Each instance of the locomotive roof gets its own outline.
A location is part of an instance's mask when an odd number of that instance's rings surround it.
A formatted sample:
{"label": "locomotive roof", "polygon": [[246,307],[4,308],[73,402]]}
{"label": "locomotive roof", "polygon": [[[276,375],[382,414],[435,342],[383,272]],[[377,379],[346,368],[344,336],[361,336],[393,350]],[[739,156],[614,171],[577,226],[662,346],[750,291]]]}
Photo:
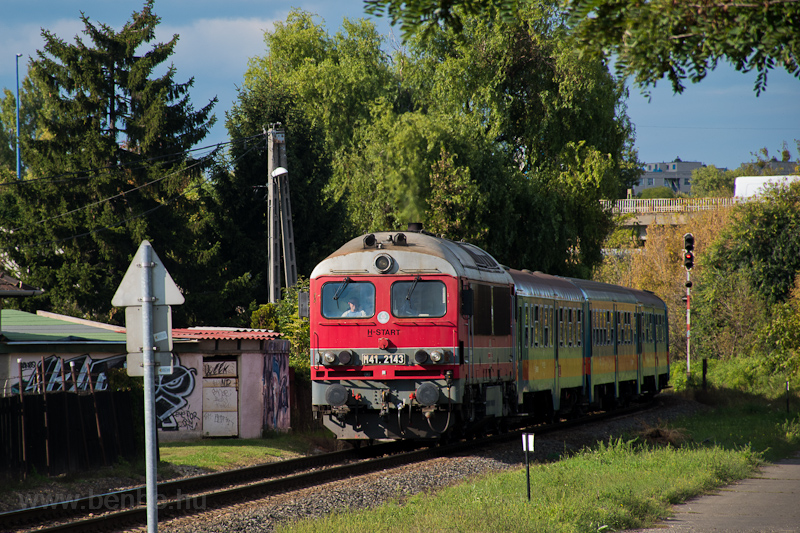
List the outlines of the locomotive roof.
{"label": "locomotive roof", "polygon": [[422,232],[378,232],[355,238],[346,243],[316,266],[311,275],[312,279],[324,275],[374,275],[379,273],[374,263],[378,256],[384,254],[390,256],[394,262],[391,273],[398,274],[442,274],[465,277],[492,283],[511,284],[511,278],[502,266],[488,253],[469,243],[453,241]]}

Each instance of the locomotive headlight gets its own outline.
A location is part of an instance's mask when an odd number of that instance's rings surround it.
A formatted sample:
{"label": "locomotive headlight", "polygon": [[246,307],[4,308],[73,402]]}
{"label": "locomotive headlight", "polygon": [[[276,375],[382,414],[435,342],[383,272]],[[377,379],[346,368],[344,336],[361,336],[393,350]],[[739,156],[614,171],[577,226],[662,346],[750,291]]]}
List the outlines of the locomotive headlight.
{"label": "locomotive headlight", "polygon": [[375,268],[382,274],[388,273],[392,269],[394,262],[392,257],[386,254],[380,254],[375,258],[374,263]]}
{"label": "locomotive headlight", "polygon": [[415,352],[414,359],[416,364],[422,364],[426,362],[428,358],[428,354],[426,351],[422,350],[418,350]]}
{"label": "locomotive headlight", "polygon": [[352,359],[352,355],[350,351],[344,350],[339,353],[338,357],[339,359],[339,363],[343,365],[349,365]]}
{"label": "locomotive headlight", "polygon": [[435,363],[439,363],[443,358],[443,353],[439,350],[435,350],[430,353],[430,359]]}
{"label": "locomotive headlight", "polygon": [[334,363],[336,359],[336,355],[332,352],[324,352],[323,357],[323,362],[326,364],[332,364]]}

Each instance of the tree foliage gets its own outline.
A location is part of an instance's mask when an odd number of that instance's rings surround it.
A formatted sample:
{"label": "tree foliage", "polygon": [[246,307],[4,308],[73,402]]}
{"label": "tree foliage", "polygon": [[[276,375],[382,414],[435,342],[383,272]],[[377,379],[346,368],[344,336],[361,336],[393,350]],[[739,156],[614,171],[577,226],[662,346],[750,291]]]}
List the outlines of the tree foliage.
{"label": "tree foliage", "polygon": [[800,77],[800,32],[800,3],[796,0],[769,0],[757,2],[743,2],[736,0],[696,0],[681,2],[670,0],[654,0],[647,2],[635,0],[570,0],[565,2],[570,14],[575,38],[588,50],[615,56],[615,71],[621,77],[633,77],[635,84],[643,88],[654,85],[665,76],[678,94],[685,89],[685,81],[698,82],[722,60],[729,61],[738,72],[757,71],[754,90],[759,94],[766,89],[768,72],[774,68],[783,68],[796,77]]}
{"label": "tree foliage", "polygon": [[308,318],[301,318],[298,311],[299,305],[299,292],[308,292],[310,284],[307,278],[299,277],[297,286],[282,289],[282,299],[275,303],[270,303],[259,306],[251,312],[251,320],[250,327],[260,329],[267,329],[279,332],[290,341],[290,365],[296,371],[298,376],[308,376],[310,369],[310,326]]}
{"label": "tree foliage", "polygon": [[737,173],[733,171],[718,169],[713,165],[710,165],[692,170],[691,185],[691,192],[693,197],[732,197],[734,193],[735,178],[737,177]]}
{"label": "tree foliage", "polygon": [[[621,103],[624,93],[599,61],[581,59],[562,42],[565,28],[557,12],[545,7],[528,9],[512,22],[463,17],[463,32],[470,37],[469,44],[449,30],[432,28],[428,39],[414,39],[392,57],[385,55],[373,26],[365,21],[343,23],[342,30],[331,37],[307,13],[292,10],[287,21],[266,34],[267,55],[251,59],[243,95],[257,94],[262,108],[284,99],[318,134],[321,143],[309,148],[331,175],[325,189],[329,205],[342,205],[345,219],[337,223],[348,236],[362,232],[404,227],[407,222],[421,222],[453,239],[470,238],[509,264],[577,275],[600,258],[600,245],[610,221],[596,200],[617,195],[637,175],[631,128]],[[229,129],[254,120],[258,107],[232,113]],[[459,195],[449,197],[440,187]]]}
{"label": "tree foliage", "polygon": [[749,282],[756,293],[771,305],[786,300],[793,285],[795,277],[800,269],[800,182],[768,186],[760,200],[748,202],[740,206],[735,219],[717,245],[710,250],[709,259],[715,270],[722,274],[737,271],[746,272]]}
{"label": "tree foliage", "polygon": [[204,162],[190,160],[185,153],[206,135],[213,121],[211,110],[216,100],[195,112],[187,96],[193,82],[176,83],[173,68],[155,78],[152,71],[171,56],[178,38],[154,45],[143,53],[138,49],[154,40],[158,20],[151,0],[118,32],[104,24],[93,24],[85,14],[81,17],[87,42],[77,36],[72,45],[46,30],[42,34],[46,45],[29,64],[28,102],[41,98],[42,108],[28,123],[30,138],[25,138],[27,179],[6,186],[0,198],[0,223],[4,229],[6,261],[25,282],[45,289],[45,295],[23,301],[26,307],[50,309],[78,316],[110,318],[113,314],[110,300],[141,241],[149,238],[175,279],[186,280],[182,286],[191,302],[193,272],[205,260],[194,244],[203,226],[202,207],[194,203],[190,190],[197,185]]}
{"label": "tree foliage", "polygon": [[[622,78],[632,77],[637,85],[645,89],[666,77],[678,93],[684,90],[686,80],[699,81],[722,60],[730,62],[736,70],[743,72],[756,71],[755,89],[758,94],[766,89],[768,72],[775,68],[782,68],[800,78],[800,34],[796,31],[800,24],[800,3],[796,0],[770,0],[755,2],[743,2],[736,0],[694,0],[690,1],[656,0],[645,2],[637,0],[560,0],[549,4],[556,5],[569,14],[574,36],[585,51],[614,55],[616,72]],[[454,0],[443,2],[432,0],[364,0],[366,13],[380,16],[387,16],[392,24],[400,24],[404,40],[416,35],[426,37],[441,27],[448,27],[457,32],[461,31],[467,16],[480,16],[487,19],[498,17],[509,24],[524,8],[541,3],[528,0]]]}
{"label": "tree foliage", "polygon": [[[706,285],[708,258],[708,250],[727,225],[732,214],[729,208],[704,212],[691,218],[686,226],[652,225],[647,228],[647,241],[644,247],[635,246],[620,249],[618,254],[609,254],[594,274],[594,279],[639,289],[651,291],[664,300],[668,307],[670,351],[673,360],[686,351],[686,304],[682,299],[685,295],[686,272],[683,263],[683,235],[690,231],[695,237],[695,265],[692,271],[693,288],[692,321],[692,356],[701,353],[708,347],[720,347],[723,351],[736,348],[736,344],[727,344],[723,347],[707,334],[698,332],[704,330],[704,309],[713,315],[717,306],[730,307],[735,310],[739,302],[735,297],[703,307],[697,297],[697,288]],[[738,323],[731,322],[724,325],[730,329],[722,334],[730,337],[736,334],[735,327]]]}
{"label": "tree foliage", "polygon": [[425,35],[438,29],[443,26],[448,27],[459,33],[462,29],[464,16],[481,16],[490,17],[497,14],[506,22],[512,22],[519,7],[528,2],[524,0],[450,0],[445,2],[428,0],[364,0],[366,13],[377,16],[388,16],[392,26],[399,23],[404,38],[408,38],[414,35]]}

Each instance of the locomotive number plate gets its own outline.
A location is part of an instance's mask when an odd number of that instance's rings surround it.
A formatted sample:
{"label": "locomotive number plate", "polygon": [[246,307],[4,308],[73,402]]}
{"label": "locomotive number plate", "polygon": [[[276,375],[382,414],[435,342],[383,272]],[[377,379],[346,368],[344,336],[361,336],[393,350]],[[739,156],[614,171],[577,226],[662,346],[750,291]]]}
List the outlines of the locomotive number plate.
{"label": "locomotive number plate", "polygon": [[363,365],[377,365],[383,364],[404,365],[406,362],[406,357],[404,353],[396,353],[394,354],[361,354],[361,361]]}

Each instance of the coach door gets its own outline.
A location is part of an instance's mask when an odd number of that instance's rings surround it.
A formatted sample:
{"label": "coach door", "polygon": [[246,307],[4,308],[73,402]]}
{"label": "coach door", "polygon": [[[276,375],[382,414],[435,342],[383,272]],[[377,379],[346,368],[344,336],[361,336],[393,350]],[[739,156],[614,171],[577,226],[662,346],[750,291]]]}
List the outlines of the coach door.
{"label": "coach door", "polygon": [[636,343],[637,371],[637,394],[641,394],[644,375],[645,362],[643,356],[643,344],[645,340],[643,334],[643,325],[644,319],[643,308],[641,304],[636,304],[635,321],[634,342]]}
{"label": "coach door", "polygon": [[209,437],[238,437],[238,366],[235,358],[226,360],[214,359],[204,359],[203,366],[203,435]]}

